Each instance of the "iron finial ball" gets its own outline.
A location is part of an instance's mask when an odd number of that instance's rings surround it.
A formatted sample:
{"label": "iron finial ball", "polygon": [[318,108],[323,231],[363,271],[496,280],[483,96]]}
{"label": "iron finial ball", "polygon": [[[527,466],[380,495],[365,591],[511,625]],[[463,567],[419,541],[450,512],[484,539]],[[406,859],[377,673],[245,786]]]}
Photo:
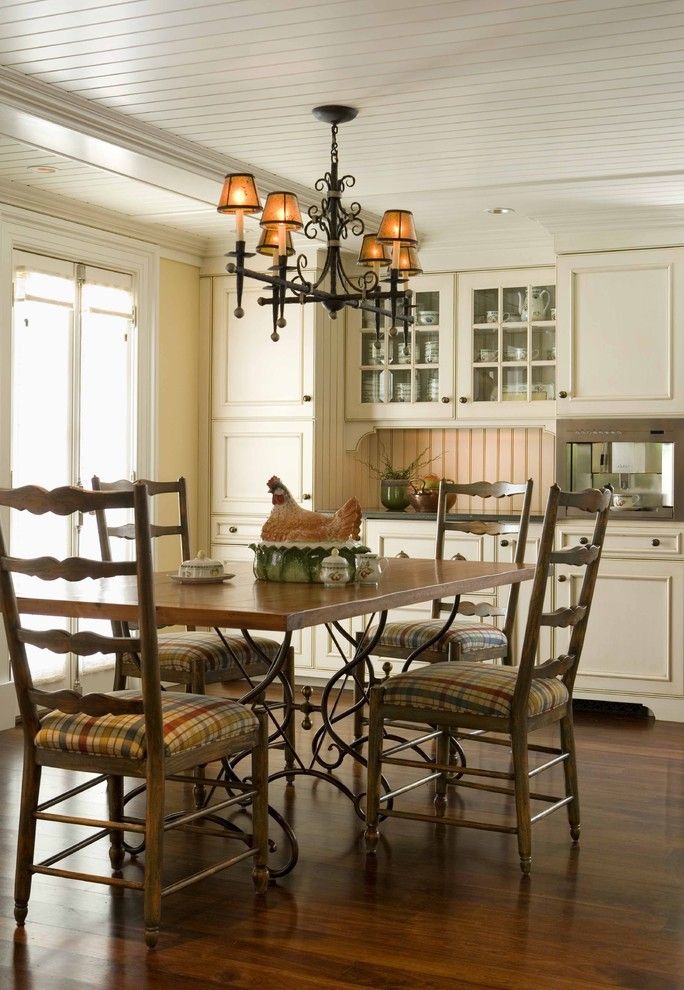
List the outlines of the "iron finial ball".
{"label": "iron finial ball", "polygon": [[280,337],[280,335],[274,330],[271,335],[271,339],[275,342],[279,341]]}
{"label": "iron finial ball", "polygon": [[244,315],[244,309],[240,306],[239,306],[235,308],[234,313],[235,317],[239,319],[243,317]]}
{"label": "iron finial ball", "polygon": [[284,328],[286,325],[286,320],[284,317],[280,317],[277,321],[277,326],[280,328]]}

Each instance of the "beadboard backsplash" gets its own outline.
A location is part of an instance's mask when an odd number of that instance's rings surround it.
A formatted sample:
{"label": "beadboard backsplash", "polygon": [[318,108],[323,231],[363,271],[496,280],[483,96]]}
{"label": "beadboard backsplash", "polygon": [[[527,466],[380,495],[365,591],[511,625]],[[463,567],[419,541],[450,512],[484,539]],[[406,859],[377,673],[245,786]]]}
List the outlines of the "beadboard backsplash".
{"label": "beadboard backsplash", "polygon": [[[382,509],[379,497],[379,482],[367,465],[379,463],[379,444],[385,449],[393,465],[401,469],[413,460],[426,448],[433,463],[418,470],[418,476],[428,472],[462,483],[503,480],[521,482],[530,477],[534,480],[532,513],[543,513],[549,486],[555,481],[555,436],[539,428],[482,428],[478,429],[402,429],[380,430],[363,438],[355,452],[344,452],[342,470],[319,473],[318,505],[331,509],[338,507],[353,493],[358,497],[364,509]],[[493,505],[484,504],[480,499],[459,499],[456,512],[496,511]],[[519,507],[520,499],[507,503],[514,509]]]}

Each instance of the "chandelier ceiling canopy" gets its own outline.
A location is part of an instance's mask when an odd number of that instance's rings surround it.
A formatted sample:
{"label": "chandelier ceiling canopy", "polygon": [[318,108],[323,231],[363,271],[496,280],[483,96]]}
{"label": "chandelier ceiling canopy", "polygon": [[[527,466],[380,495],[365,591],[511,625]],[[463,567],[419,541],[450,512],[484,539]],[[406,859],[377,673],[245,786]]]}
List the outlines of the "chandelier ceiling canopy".
{"label": "chandelier ceiling canopy", "polygon": [[[407,344],[410,325],[414,322],[411,312],[412,293],[407,284],[409,278],[422,272],[416,249],[418,243],[412,212],[399,209],[386,210],[377,233],[365,233],[360,204],[354,201],[346,208],[342,203],[342,194],[355,185],[355,177],[349,174],[339,175],[337,134],[340,124],[354,119],[359,111],[347,106],[325,105],[312,110],[315,117],[331,126],[330,170],[315,183],[316,190],[324,194],[320,204],[308,207],[308,221],[303,222],[296,194],[285,191],[270,192],[262,206],[253,174],[226,174],[217,210],[221,213],[234,215],[236,220],[236,244],[226,271],[237,276],[237,318],[243,317],[242,298],[245,277],[270,286],[271,294],[258,299],[258,304],[271,306],[273,321],[272,340],[279,340],[278,330],[286,326],[285,311],[287,305],[320,302],[334,319],[345,306],[368,311],[375,315],[376,337],[380,337],[383,316],[390,319],[390,336],[396,335],[400,323]],[[326,243],[324,260],[315,281],[306,278],[307,257],[299,253],[293,265],[288,265],[288,258],[296,254],[290,235],[301,230],[311,239],[323,235]],[[269,272],[254,271],[245,267],[246,259],[254,256],[245,252],[244,217],[259,214],[262,231],[256,251],[274,259]],[[350,236],[363,237],[357,264],[366,270],[358,274],[348,274],[342,263],[341,243]]]}

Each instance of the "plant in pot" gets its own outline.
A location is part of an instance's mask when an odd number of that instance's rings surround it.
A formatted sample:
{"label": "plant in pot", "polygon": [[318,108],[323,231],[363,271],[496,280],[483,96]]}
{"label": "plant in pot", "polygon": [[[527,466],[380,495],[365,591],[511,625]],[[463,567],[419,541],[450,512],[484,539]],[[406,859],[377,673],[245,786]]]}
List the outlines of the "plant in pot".
{"label": "plant in pot", "polygon": [[391,511],[404,511],[410,503],[409,493],[411,484],[411,478],[420,467],[430,465],[436,457],[428,457],[429,448],[425,448],[416,458],[403,468],[399,468],[394,465],[386,448],[380,441],[378,447],[378,463],[362,462],[380,481],[380,501],[385,508]]}

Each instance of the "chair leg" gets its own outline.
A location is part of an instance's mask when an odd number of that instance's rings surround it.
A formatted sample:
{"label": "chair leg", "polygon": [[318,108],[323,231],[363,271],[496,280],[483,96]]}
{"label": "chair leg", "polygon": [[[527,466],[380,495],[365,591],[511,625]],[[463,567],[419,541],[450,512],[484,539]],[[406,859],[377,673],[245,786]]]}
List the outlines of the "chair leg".
{"label": "chair leg", "polygon": [[569,824],[571,836],[575,844],[579,841],[581,828],[580,819],[580,808],[574,731],[571,708],[560,723],[561,748],[569,754],[568,759],[564,761],[564,769],[566,796],[572,795],[573,799],[567,806]]}
{"label": "chair leg", "polygon": [[161,915],[161,875],[163,847],[164,801],[164,778],[158,773],[147,773],[147,800],[145,838],[144,909],[145,939],[148,948],[154,948],[158,939]]}
{"label": "chair leg", "polygon": [[[361,663],[357,664],[354,673],[353,683],[354,687],[354,706],[358,706],[354,713],[353,720],[353,733],[354,739],[358,739],[362,736],[364,729],[364,705],[366,681],[366,660]],[[357,638],[357,649],[359,642]]]}
{"label": "chair leg", "polygon": [[35,761],[34,754],[25,747],[24,754],[20,814],[15,875],[15,904],[14,913],[17,926],[23,926],[27,915],[31,886],[36,830],[35,814],[38,803],[41,773],[41,768]]}
{"label": "chair leg", "polygon": [[[295,746],[296,724],[295,713],[292,709],[284,731],[285,751],[284,765],[286,770],[293,770],[295,766]],[[285,665],[285,677],[293,694],[295,689],[294,652],[293,647],[289,647]],[[294,773],[286,774],[286,780],[288,784],[294,784],[295,777]],[[286,701],[285,692],[285,687],[283,700]]]}
{"label": "chair leg", "polygon": [[[107,794],[109,819],[114,822],[121,822],[123,817],[123,789],[124,781],[121,775],[112,775],[107,777]],[[109,853],[110,861],[113,871],[118,872],[123,865],[125,855],[124,846],[124,836],[122,831],[117,829],[110,829],[110,846]]]}
{"label": "chair leg", "polygon": [[371,691],[370,700],[366,805],[365,846],[367,855],[375,855],[379,835],[378,830],[380,787],[381,789],[381,768],[383,737],[382,700],[382,687],[376,687]]}
{"label": "chair leg", "polygon": [[525,876],[529,875],[531,867],[531,823],[528,768],[527,734],[524,727],[514,724],[512,732],[512,747],[518,843],[521,870]]}
{"label": "chair leg", "polygon": [[253,831],[253,844],[256,849],[252,877],[256,892],[260,894],[265,893],[269,884],[268,857],[268,733],[266,713],[262,710],[256,713],[259,720],[259,735],[257,745],[253,748],[251,756],[252,782],[256,792],[252,805]]}
{"label": "chair leg", "polygon": [[[204,785],[205,775],[205,766],[199,766],[194,769],[194,774],[196,781],[193,787],[193,795],[194,805],[197,810],[204,806],[206,799],[206,790]],[[193,666],[190,683],[188,685],[187,690],[192,693],[198,695],[202,695],[206,693],[205,673],[204,664],[200,662],[195,662]]]}
{"label": "chair leg", "polygon": [[[446,797],[448,780],[449,776],[447,772],[442,772],[436,782],[435,791],[434,804],[437,815],[444,816],[447,805]],[[440,764],[448,764],[450,760],[451,737],[448,731],[443,730],[438,737],[436,743],[436,762]]]}
{"label": "chair leg", "polygon": [[127,677],[123,670],[123,658],[121,654],[116,654],[115,661],[113,690],[117,691],[126,689],[127,683]]}

